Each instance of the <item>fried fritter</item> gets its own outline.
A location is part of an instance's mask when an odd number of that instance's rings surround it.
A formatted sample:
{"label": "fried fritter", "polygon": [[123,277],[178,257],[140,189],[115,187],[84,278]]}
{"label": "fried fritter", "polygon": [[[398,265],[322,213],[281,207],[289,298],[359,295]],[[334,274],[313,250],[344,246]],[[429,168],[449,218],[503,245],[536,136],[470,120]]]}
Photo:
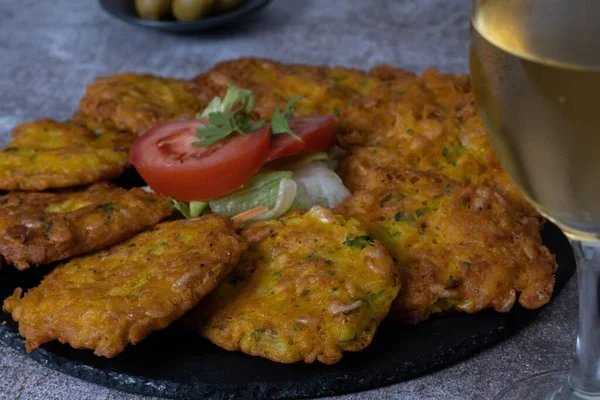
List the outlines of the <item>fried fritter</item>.
{"label": "fried fritter", "polygon": [[[411,167],[397,150],[391,148],[371,146],[373,147],[355,147],[349,150],[340,162],[337,171],[347,187],[353,192],[364,189],[370,173],[380,168],[386,168],[390,167],[402,169]],[[466,175],[458,175],[453,174],[454,166],[445,169],[439,162],[436,167],[412,168],[411,169],[430,171],[436,171],[451,179],[453,175],[460,182],[467,185],[472,184],[489,186],[499,191],[516,206],[521,210],[532,215],[538,214],[533,207],[525,200],[518,188],[507,173],[498,165],[491,165],[487,171],[476,164],[471,162],[470,166],[473,170],[470,178]],[[466,166],[469,161],[465,161],[463,173],[470,168]]]}
{"label": "fried fritter", "polygon": [[[366,170],[379,166],[389,166],[429,171],[442,174],[462,184],[479,184],[495,187],[522,209],[533,214],[537,214],[523,197],[508,175],[503,171],[494,153],[475,106],[467,75],[441,74],[433,69],[427,70],[420,76],[411,77],[390,66],[382,65],[371,70],[369,74],[382,80],[383,86],[373,93],[373,105],[367,108],[360,105],[351,107],[345,114],[347,129],[342,132],[340,142],[351,152],[340,164],[339,173],[358,191]],[[368,156],[375,153],[375,157]]]}
{"label": "fried fritter", "polygon": [[203,217],[159,224],[153,228],[105,251],[74,259],[58,267],[45,278],[40,285],[24,294],[20,287],[4,303],[4,308],[19,324],[19,331],[26,339],[26,349],[30,352],[42,344],[56,339],[79,349],[93,349],[96,355],[111,358],[122,352],[127,345],[138,343],[154,331],[163,329],[193,307],[226,276],[238,261],[240,255],[246,248],[245,242],[233,232],[232,224],[224,217],[211,215]]}
{"label": "fried fritter", "polygon": [[280,64],[270,60],[247,58],[222,62],[213,68],[195,78],[197,85],[197,96],[206,104],[216,96],[224,96],[228,86],[232,84],[253,90],[257,96],[257,103],[254,110],[258,118],[270,119],[275,107],[284,109],[288,101],[297,96],[304,96],[296,105],[295,115],[329,114],[339,113],[354,101],[360,101],[363,95],[369,92],[379,81],[358,70],[336,67],[293,65]]}
{"label": "fried fritter", "polygon": [[399,289],[398,274],[388,253],[380,243],[370,237],[358,221],[334,214],[328,209],[314,207],[309,211],[292,213],[280,219],[255,223],[242,233],[252,243],[233,273],[186,318],[188,325],[219,346],[231,351],[235,350],[283,363],[319,361],[326,364],[333,364],[341,359],[343,351],[360,351],[369,345],[380,322],[384,319]]}
{"label": "fried fritter", "polygon": [[475,312],[491,307],[500,312],[508,312],[512,307],[519,292],[519,304],[531,309],[540,307],[550,300],[554,284],[554,273],[557,267],[554,257],[542,243],[539,233],[540,223],[538,218],[519,211],[500,193],[486,186],[463,186],[438,174],[388,168],[371,172],[366,179],[366,189],[357,192],[343,203],[336,211],[356,218],[365,223],[373,237],[381,241],[391,253],[401,273],[402,290],[394,302],[392,315],[407,323],[415,323],[426,319],[432,314],[449,311]]}
{"label": "fried fritter", "polygon": [[119,176],[127,164],[129,148],[135,138],[131,135],[108,130],[94,132],[79,124],[71,122],[58,122],[48,119],[23,124],[15,128],[12,134],[13,139],[0,153],[0,190],[40,190],[84,185],[103,180],[109,180]]}
{"label": "fried fritter", "polygon": [[[499,164],[485,131],[475,105],[468,76],[443,74],[431,69],[426,71],[420,76],[411,78],[404,72],[387,65],[381,65],[370,71],[370,75],[377,77],[384,82],[384,87],[371,95],[378,104],[368,109],[360,106],[350,108],[346,114],[347,128],[342,134],[341,142],[351,153],[342,161],[338,171],[345,181],[356,190],[361,189],[366,171],[379,167],[409,168],[442,174],[458,183],[490,186],[500,191],[521,210],[533,215],[538,214],[522,195],[517,187]],[[368,121],[378,121],[369,125]]]}
{"label": "fried fritter", "polygon": [[36,265],[45,264],[106,247],[124,240],[155,224],[172,213],[173,209],[164,197],[135,188],[128,191],[108,184],[97,184],[83,190],[55,193],[14,192],[0,197],[0,253],[6,260],[20,270],[26,269],[32,264]]}
{"label": "fried fritter", "polygon": [[[411,153],[416,150],[427,151],[424,147],[425,142],[435,142],[440,139],[449,140],[448,145],[460,143],[461,135],[465,135],[463,145],[487,149],[487,141],[484,133],[479,131],[461,130],[461,119],[471,117],[474,110],[468,76],[443,74],[433,69],[427,70],[420,77],[387,65],[379,65],[369,72],[370,79],[375,79],[379,82],[367,95],[363,101],[350,104],[344,116],[346,129],[341,131],[340,144],[345,148],[356,146],[378,146],[394,148],[404,147],[407,143],[415,142]],[[412,156],[418,158],[419,153]]]}
{"label": "fried fritter", "polygon": [[158,122],[179,118],[195,118],[196,114],[202,110],[206,104],[198,100],[191,92],[194,84],[185,80],[166,78],[145,74],[124,73],[96,79],[94,83],[88,86],[87,91],[80,103],[81,112],[92,119],[110,128],[127,131],[136,134],[140,134]]}

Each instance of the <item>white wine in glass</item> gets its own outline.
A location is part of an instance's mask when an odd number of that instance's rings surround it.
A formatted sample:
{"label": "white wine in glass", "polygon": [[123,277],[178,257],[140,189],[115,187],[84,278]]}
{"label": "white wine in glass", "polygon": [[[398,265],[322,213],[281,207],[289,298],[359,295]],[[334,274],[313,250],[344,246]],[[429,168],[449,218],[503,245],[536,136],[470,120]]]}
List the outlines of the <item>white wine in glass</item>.
{"label": "white wine in glass", "polygon": [[518,382],[501,393],[497,399],[600,399],[600,72],[600,0],[474,0],[471,22],[470,68],[473,88],[484,125],[501,162],[525,195],[543,215],[560,226],[571,240],[578,263],[579,303],[579,328],[572,371],[546,373]]}

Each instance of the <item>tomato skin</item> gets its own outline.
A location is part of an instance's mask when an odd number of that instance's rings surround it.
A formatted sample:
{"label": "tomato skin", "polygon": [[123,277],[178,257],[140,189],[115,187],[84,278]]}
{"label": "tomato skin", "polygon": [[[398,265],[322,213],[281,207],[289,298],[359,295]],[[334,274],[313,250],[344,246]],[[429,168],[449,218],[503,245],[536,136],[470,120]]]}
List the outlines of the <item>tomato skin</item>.
{"label": "tomato skin", "polygon": [[266,162],[271,161],[284,157],[297,154],[303,152],[315,152],[327,150],[335,146],[336,124],[336,118],[332,116],[327,115],[323,116],[312,116],[292,118],[289,124],[292,131],[304,140],[300,141],[288,134],[281,134],[272,139],[271,148]]}
{"label": "tomato skin", "polygon": [[150,187],[157,192],[180,201],[206,201],[222,196],[238,189],[265,163],[270,147],[270,127],[266,126],[244,136],[232,135],[208,148],[195,147],[190,144],[200,140],[195,135],[197,127],[209,123],[204,119],[187,121],[171,121],[153,127],[136,140],[130,152],[130,161],[136,168],[138,172]]}
{"label": "tomato skin", "polygon": [[267,162],[303,152],[314,152],[327,150],[335,145],[336,119],[332,116],[294,117],[290,122],[290,129],[304,140],[299,141],[289,134],[281,134],[271,140],[269,124],[244,136],[235,134],[206,148],[193,146],[192,143],[199,141],[195,134],[199,125],[208,125],[207,119],[167,122],[154,126],[141,136],[133,145],[130,152],[130,161],[148,185],[157,192],[181,201],[207,201],[230,193],[238,189]]}

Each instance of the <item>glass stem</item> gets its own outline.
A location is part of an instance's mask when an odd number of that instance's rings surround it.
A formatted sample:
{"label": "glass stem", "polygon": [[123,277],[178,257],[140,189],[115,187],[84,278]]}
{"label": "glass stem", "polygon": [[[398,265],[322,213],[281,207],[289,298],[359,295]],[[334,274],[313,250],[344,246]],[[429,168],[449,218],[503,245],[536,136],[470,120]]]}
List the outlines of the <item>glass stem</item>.
{"label": "glass stem", "polygon": [[596,398],[600,398],[600,297],[599,293],[600,287],[600,247],[596,244],[577,241],[573,241],[572,243],[577,262],[577,271],[579,295],[579,313],[578,332],[573,361],[568,381],[560,392],[565,393],[570,391],[571,395],[566,398]]}

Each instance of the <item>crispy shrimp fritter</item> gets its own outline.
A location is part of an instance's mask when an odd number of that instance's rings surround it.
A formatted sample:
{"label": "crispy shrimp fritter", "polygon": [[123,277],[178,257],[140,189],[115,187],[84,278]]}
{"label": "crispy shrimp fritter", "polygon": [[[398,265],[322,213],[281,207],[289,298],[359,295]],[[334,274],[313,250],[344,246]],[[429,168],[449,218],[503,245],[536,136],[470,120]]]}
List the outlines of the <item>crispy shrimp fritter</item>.
{"label": "crispy shrimp fritter", "polygon": [[392,315],[407,323],[415,323],[426,319],[432,314],[449,311],[475,312],[491,307],[500,312],[508,312],[512,307],[519,293],[519,304],[531,309],[540,307],[550,300],[554,284],[554,273],[557,267],[554,257],[542,243],[539,233],[540,223],[538,218],[519,211],[502,194],[487,186],[463,186],[440,175],[410,170],[391,169],[379,170],[367,176],[366,189],[357,192],[338,208],[339,212],[356,218],[365,223],[373,237],[381,241],[391,253],[401,274],[402,289],[394,302]]}
{"label": "crispy shrimp fritter", "polygon": [[205,104],[198,100],[191,92],[194,83],[183,80],[167,78],[144,74],[125,73],[96,79],[94,83],[88,86],[87,91],[80,103],[81,112],[92,119],[114,129],[123,130],[137,134],[142,133],[156,123],[167,120],[181,118],[195,118],[196,114],[202,110]]}
{"label": "crispy shrimp fritter", "polygon": [[111,358],[122,352],[127,345],[138,343],[154,331],[163,329],[193,307],[227,275],[238,261],[240,254],[247,248],[244,240],[236,235],[228,219],[215,215],[160,224],[151,229],[105,251],[74,259],[58,267],[43,280],[40,285],[24,294],[20,287],[4,303],[4,308],[19,324],[19,331],[26,339],[26,349],[30,352],[42,344],[56,339],[79,349],[93,349],[96,355]]}
{"label": "crispy shrimp fritter", "polygon": [[0,254],[10,263],[20,270],[27,269],[31,264],[36,265],[45,264],[106,247],[124,240],[155,224],[172,213],[172,208],[164,197],[135,188],[128,191],[108,184],[96,184],[84,190],[55,193],[14,192],[0,197]]}
{"label": "crispy shrimp fritter", "polygon": [[306,213],[293,213],[281,219],[255,223],[242,233],[251,243],[249,249],[231,275],[187,317],[188,325],[219,346],[231,351],[240,350],[248,354],[284,363],[319,361],[331,365],[341,360],[343,351],[360,351],[369,345],[379,324],[385,317],[399,289],[398,276],[390,256],[382,245],[370,237],[358,221],[334,214],[328,209],[314,207]]}
{"label": "crispy shrimp fritter", "polygon": [[56,122],[49,118],[17,126],[12,133],[12,140],[0,153],[0,190],[39,190],[77,186],[115,178],[121,174],[127,164],[129,148],[135,138],[131,135],[109,130],[93,131],[82,125],[71,122]]}

